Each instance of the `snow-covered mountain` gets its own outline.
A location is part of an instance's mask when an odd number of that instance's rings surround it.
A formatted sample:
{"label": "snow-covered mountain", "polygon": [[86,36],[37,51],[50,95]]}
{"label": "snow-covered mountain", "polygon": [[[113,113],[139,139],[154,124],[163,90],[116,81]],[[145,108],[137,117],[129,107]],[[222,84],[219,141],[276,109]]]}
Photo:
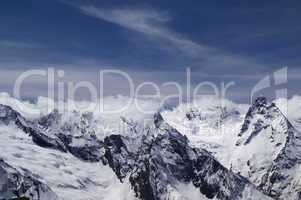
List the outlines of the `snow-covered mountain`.
{"label": "snow-covered mountain", "polygon": [[[287,101],[279,99],[274,102],[268,102],[266,98],[262,97],[257,98],[252,105],[247,110],[244,104],[243,107],[224,100],[218,101],[203,101],[203,106],[193,107],[188,109],[178,108],[176,110],[163,112],[164,118],[178,130],[192,140],[192,144],[197,147],[204,147],[209,151],[228,169],[245,177],[268,195],[276,199],[300,199],[301,184],[300,179],[301,145],[301,134],[294,126],[299,127],[300,112],[298,110],[300,103],[300,98],[294,97]],[[224,113],[220,110],[228,112],[226,120],[218,113]],[[220,126],[216,129],[212,124],[217,121],[221,121]],[[190,131],[189,126],[197,127],[195,134]],[[286,115],[294,122],[291,124]],[[209,112],[211,117],[207,117]],[[281,106],[278,109],[277,105]]]}
{"label": "snow-covered mountain", "polygon": [[[224,167],[210,154],[206,150],[191,148],[187,138],[171,127],[164,121],[160,114],[155,115],[155,127],[146,131],[148,133],[139,138],[140,142],[128,141],[133,140],[119,135],[112,135],[105,140],[106,147],[106,152],[105,157],[109,164],[121,181],[128,178],[136,194],[139,198],[148,200],[163,199],[227,199],[270,199],[261,193],[251,184],[244,178],[235,174]],[[129,149],[129,144],[139,144],[136,148]],[[184,188],[188,189],[192,192],[187,193],[183,192]]]}
{"label": "snow-covered mountain", "polygon": [[247,113],[236,143],[237,147],[233,153],[231,161],[231,169],[248,178],[249,180],[271,196],[277,199],[300,199],[300,193],[301,189],[300,180],[301,146],[301,133],[297,131],[274,103],[270,103],[263,97],[259,97],[249,109]]}
{"label": "snow-covered mountain", "polygon": [[207,98],[198,100],[189,104],[182,104],[172,111],[163,111],[162,116],[168,123],[182,134],[188,137],[191,145],[195,147],[203,147],[211,153],[225,166],[229,166],[230,153],[235,146],[238,132],[239,132],[244,119],[244,116],[248,109],[248,105],[241,104],[237,104],[231,101],[213,98]]}
{"label": "snow-covered mountain", "polygon": [[[3,176],[7,177],[8,168],[15,169],[25,181],[28,186],[19,194],[9,193],[4,198],[13,198],[18,196],[26,196],[35,195],[32,190],[40,192],[33,199],[99,199],[125,199],[129,200],[138,199],[154,200],[177,199],[269,199],[244,177],[237,175],[223,166],[205,149],[191,147],[188,139],[165,122],[161,114],[155,115],[153,125],[143,129],[139,128],[129,120],[122,118],[121,120],[129,126],[129,130],[135,133],[134,135],[124,134],[112,134],[102,139],[97,136],[96,122],[90,114],[73,112],[65,115],[55,111],[34,120],[27,119],[9,106],[0,105],[0,134],[1,148],[0,155],[5,166]],[[3,179],[2,185],[9,184],[8,179]]]}
{"label": "snow-covered mountain", "polygon": [[[289,121],[283,112],[273,103],[260,96],[248,109],[248,105],[239,105],[226,100],[199,101],[196,105],[182,105],[173,110],[163,111],[154,115],[152,122],[148,122],[146,126],[132,116],[122,114],[118,118],[123,127],[118,130],[116,115],[114,118],[89,112],[72,111],[63,113],[56,110],[32,117],[22,114],[19,107],[9,101],[4,105],[0,105],[0,169],[1,183],[0,187],[2,198],[7,199],[24,196],[41,200],[47,199],[80,200],[92,199],[148,200],[243,199],[300,199],[301,184],[300,179],[301,142],[300,134]],[[108,123],[115,125],[104,129]]]}
{"label": "snow-covered mountain", "polygon": [[[96,162],[93,156],[91,160],[86,160],[85,157],[81,157],[82,154],[77,154],[67,148],[70,143],[65,143],[56,136],[51,137],[46,135],[50,129],[45,129],[45,132],[39,132],[43,128],[34,126],[37,122],[28,121],[16,111],[7,106],[1,106],[0,145],[1,149],[0,156],[5,162],[19,171],[29,172],[35,175],[35,179],[48,186],[58,197],[58,199],[72,199],[76,200],[93,199],[124,199],[131,200],[135,199],[135,195],[130,189],[129,185],[120,183],[120,182],[111,169],[100,162]],[[77,149],[82,149],[84,150],[94,146],[89,144],[83,145],[78,144]],[[40,200],[48,200],[41,195]],[[28,177],[28,172],[23,175]],[[16,197],[15,195],[10,198]]]}

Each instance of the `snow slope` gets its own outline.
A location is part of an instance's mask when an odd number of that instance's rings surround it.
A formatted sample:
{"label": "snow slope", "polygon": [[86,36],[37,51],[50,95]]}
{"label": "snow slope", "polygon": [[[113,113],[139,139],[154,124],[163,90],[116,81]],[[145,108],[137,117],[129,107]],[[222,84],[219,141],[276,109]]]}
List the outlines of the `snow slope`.
{"label": "snow slope", "polygon": [[101,162],[95,163],[91,163],[82,161],[71,154],[47,148],[40,147],[33,142],[31,137],[15,127],[2,125],[0,128],[0,148],[1,146],[0,156],[4,161],[18,169],[25,169],[37,175],[39,180],[47,185],[58,195],[59,199],[66,200],[108,199],[125,200],[134,200],[134,194],[130,189],[129,184],[121,184],[113,172],[108,166],[104,166]]}

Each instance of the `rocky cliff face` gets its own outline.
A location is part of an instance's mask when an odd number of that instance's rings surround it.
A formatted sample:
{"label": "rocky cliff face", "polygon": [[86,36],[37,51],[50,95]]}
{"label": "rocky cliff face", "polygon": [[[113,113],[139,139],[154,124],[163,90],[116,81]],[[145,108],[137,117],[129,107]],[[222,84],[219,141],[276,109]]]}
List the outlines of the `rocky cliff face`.
{"label": "rocky cliff face", "polygon": [[246,194],[245,191],[254,191],[254,200],[260,196],[261,199],[269,199],[255,189],[255,187],[244,178],[233,173],[224,167],[211,155],[205,149],[195,149],[190,147],[187,138],[164,122],[162,116],[158,115],[155,118],[156,127],[149,130],[148,134],[139,139],[140,146],[134,151],[130,151],[126,145],[128,138],[116,135],[112,135],[106,139],[106,152],[105,156],[109,164],[116,174],[122,181],[126,178],[128,178],[138,198],[149,200],[158,200],[171,199],[177,192],[178,185],[183,184],[187,185],[191,183],[200,193],[204,198],[211,199],[244,199]]}

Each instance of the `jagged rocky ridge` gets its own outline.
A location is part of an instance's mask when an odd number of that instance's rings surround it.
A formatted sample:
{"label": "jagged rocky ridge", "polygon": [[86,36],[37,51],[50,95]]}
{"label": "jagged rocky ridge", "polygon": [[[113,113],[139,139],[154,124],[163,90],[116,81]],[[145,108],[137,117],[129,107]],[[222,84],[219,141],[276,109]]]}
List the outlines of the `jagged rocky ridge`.
{"label": "jagged rocky ridge", "polygon": [[210,127],[215,128],[220,128],[221,125],[229,118],[231,118],[236,117],[240,115],[240,113],[238,110],[231,108],[233,109],[228,110],[229,108],[225,106],[223,106],[219,105],[221,106],[216,106],[212,108],[210,108],[210,110],[204,113],[202,110],[196,109],[192,109],[192,108],[187,112],[186,112],[185,116],[188,120],[192,121],[193,120],[206,121]]}
{"label": "jagged rocky ridge", "polygon": [[76,112],[71,113],[72,121],[67,121],[61,119],[65,117],[56,110],[45,116],[37,120],[33,121],[27,120],[16,111],[9,106],[1,105],[0,108],[0,121],[5,124],[13,123],[19,128],[31,136],[34,142],[38,145],[42,147],[51,148],[59,150],[65,152],[70,152],[75,156],[86,161],[96,162],[101,160],[102,152],[101,153],[102,146],[102,142],[98,140],[93,129],[93,126],[89,124],[94,122],[90,114],[80,114]]}
{"label": "jagged rocky ridge", "polygon": [[253,197],[249,194],[249,199],[257,199],[259,195],[261,199],[269,199],[258,192],[253,185],[249,183],[246,179],[241,176],[235,174],[225,168],[211,155],[205,149],[197,149],[191,148],[188,144],[188,139],[182,135],[163,121],[162,117],[158,114],[155,118],[156,125],[156,129],[157,135],[146,135],[142,137],[141,145],[134,152],[128,149],[127,145],[128,139],[119,135],[113,135],[104,140],[107,147],[105,156],[110,166],[114,170],[121,181],[128,177],[138,197],[147,200],[172,199],[172,195],[177,189],[177,184],[182,183],[187,184],[192,183],[207,199],[242,199],[246,198],[245,190],[249,190],[253,192]]}
{"label": "jagged rocky ridge", "polygon": [[[177,188],[179,184],[187,184],[191,183],[199,190],[201,195],[205,198],[226,199],[244,199],[248,198],[255,199],[268,199],[243,177],[235,174],[221,165],[217,160],[204,149],[190,148],[187,138],[164,122],[160,114],[155,116],[155,126],[145,130],[141,137],[132,138],[119,135],[112,135],[100,141],[87,123],[92,121],[87,120],[83,123],[61,124],[61,117],[59,113],[55,112],[34,122],[27,120],[18,113],[9,107],[0,105],[0,121],[5,124],[14,124],[23,131],[31,136],[33,141],[38,145],[47,148],[52,148],[64,152],[69,152],[80,159],[89,162],[96,162],[101,161],[105,164],[108,164],[122,182],[128,179],[138,198],[147,200],[180,199],[186,199],[178,194]],[[79,116],[80,122],[87,117]]]}

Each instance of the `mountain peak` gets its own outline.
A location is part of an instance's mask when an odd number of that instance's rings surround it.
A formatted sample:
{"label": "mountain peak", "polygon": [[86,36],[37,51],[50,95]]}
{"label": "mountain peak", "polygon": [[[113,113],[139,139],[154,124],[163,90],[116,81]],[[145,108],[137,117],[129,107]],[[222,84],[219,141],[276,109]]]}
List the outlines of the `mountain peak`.
{"label": "mountain peak", "polygon": [[269,125],[275,120],[280,118],[287,122],[288,126],[290,124],[280,110],[275,104],[268,101],[266,97],[261,96],[261,97],[256,98],[246,114],[243,125],[242,124],[241,130],[238,136],[240,137],[250,130],[254,133],[259,133],[260,130],[265,127]]}
{"label": "mountain peak", "polygon": [[259,96],[261,97],[258,97],[254,100],[253,105],[257,107],[264,106],[266,106],[268,103],[268,101],[266,97],[262,96]]}
{"label": "mountain peak", "polygon": [[164,120],[161,114],[162,113],[157,113],[155,114],[154,115],[154,123],[157,128],[159,128],[161,124],[161,122],[162,124]]}
{"label": "mountain peak", "polygon": [[15,121],[18,116],[20,116],[20,114],[14,110],[9,106],[1,104],[0,105],[0,120],[6,124],[10,123],[10,121]]}
{"label": "mountain peak", "polygon": [[295,185],[294,175],[292,176],[287,174],[297,174],[296,169],[298,169],[301,156],[301,141],[300,134],[292,125],[286,117],[274,103],[270,102],[264,97],[258,97],[250,107],[246,115],[236,144],[237,148],[232,158],[231,167],[234,171],[246,177],[253,183],[260,188],[267,194],[277,199],[280,199],[287,196],[299,195],[298,189]]}

